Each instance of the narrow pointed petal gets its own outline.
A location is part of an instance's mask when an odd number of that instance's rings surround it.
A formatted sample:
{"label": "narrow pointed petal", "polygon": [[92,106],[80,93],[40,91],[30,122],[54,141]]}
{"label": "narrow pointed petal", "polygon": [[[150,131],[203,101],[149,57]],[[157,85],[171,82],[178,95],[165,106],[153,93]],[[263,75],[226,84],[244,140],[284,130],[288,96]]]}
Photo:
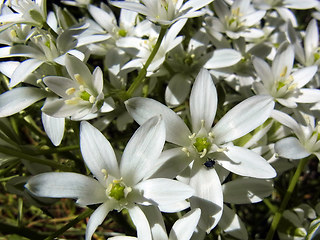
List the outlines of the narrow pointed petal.
{"label": "narrow pointed petal", "polygon": [[162,118],[165,123],[166,131],[166,140],[181,146],[185,146],[189,145],[190,141],[188,136],[192,135],[191,134],[188,128],[181,118],[173,111],[166,106],[152,99],[145,98],[141,98],[137,97],[138,98],[131,98],[125,102],[127,110],[130,114],[140,125],[150,118],[157,115],[161,114]]}
{"label": "narrow pointed petal", "polygon": [[223,214],[219,223],[219,225],[223,230],[224,232],[229,234],[235,238],[244,240],[248,239],[248,234],[246,228],[244,224],[236,213],[231,209],[228,206],[224,205],[223,212]]}
{"label": "narrow pointed petal", "polygon": [[301,144],[297,138],[293,137],[287,137],[289,138],[285,138],[279,141],[275,144],[275,149],[276,153],[283,157],[290,159],[301,159],[306,157],[310,155],[310,153],[306,151],[306,150]]}
{"label": "narrow pointed petal", "polygon": [[15,70],[12,75],[11,78],[9,86],[12,87],[14,87],[21,82],[22,82],[35,70],[41,65],[45,62],[44,61],[36,59],[29,59],[24,61],[15,69]]}
{"label": "narrow pointed petal", "polygon": [[133,11],[137,12],[144,15],[149,15],[149,10],[143,5],[138,3],[125,1],[110,1],[111,4],[117,7]]}
{"label": "narrow pointed petal", "polygon": [[81,122],[80,129],[80,146],[82,155],[85,162],[88,167],[93,174],[101,183],[105,183],[105,173],[101,172],[104,168],[107,172],[107,173],[112,175],[112,176],[117,178],[120,177],[120,173],[117,160],[113,149],[111,145],[107,139],[103,135],[99,130],[94,127],[89,123],[84,121],[85,122]]}
{"label": "narrow pointed petal", "polygon": [[243,101],[237,105],[224,115],[219,121],[212,129],[214,136],[217,142],[221,143],[228,142],[232,141],[248,133],[256,128],[265,122],[270,116],[275,104],[272,98],[268,96],[259,95],[251,97]]}
{"label": "narrow pointed petal", "polygon": [[168,240],[167,230],[166,229],[163,217],[158,207],[151,205],[149,206],[140,206],[145,215],[148,220],[149,224],[150,225],[153,238],[153,240]]}
{"label": "narrow pointed petal", "polygon": [[108,238],[108,240],[137,240],[139,239],[135,237],[125,236],[118,236],[114,237]]}
{"label": "narrow pointed petal", "polygon": [[292,76],[294,80],[293,83],[296,84],[297,84],[297,88],[301,88],[307,84],[314,76],[318,69],[318,67],[316,66],[309,66],[311,67],[306,67],[298,70],[292,73]]}
{"label": "narrow pointed petal", "polygon": [[135,184],[145,177],[153,166],[155,161],[157,160],[161,153],[164,145],[165,139],[165,128],[163,120],[160,116],[155,116],[150,119],[143,124],[134,134],[131,138],[126,147],[122,156],[120,167],[121,175],[126,183],[133,186]]}
{"label": "narrow pointed petal", "polygon": [[40,197],[63,198],[70,198],[77,199],[77,203],[81,205],[97,204],[103,202],[106,198],[105,192],[105,188],[97,181],[92,178],[80,174],[74,173],[50,172],[52,173],[46,173],[40,174],[30,178],[25,186],[31,193],[35,195]]}
{"label": "narrow pointed petal", "polygon": [[99,225],[101,225],[104,220],[110,211],[114,209],[114,206],[111,201],[109,202],[105,202],[98,207],[93,213],[89,219],[88,223],[87,224],[85,240],[91,240],[92,238],[92,236]]}
{"label": "narrow pointed petal", "polygon": [[199,208],[197,208],[190,211],[181,218],[176,221],[173,226],[171,231],[170,232],[169,239],[172,240],[189,240],[195,230],[199,220],[200,219],[201,211]]}
{"label": "narrow pointed petal", "polygon": [[147,201],[155,203],[158,205],[165,205],[174,204],[175,202],[179,202],[188,198],[191,197],[194,191],[191,187],[185,184],[178,181],[164,178],[155,178],[153,179],[149,179],[138,183],[135,187],[136,190],[140,191],[143,196]]}
{"label": "narrow pointed petal", "polygon": [[235,204],[241,204],[254,203],[262,201],[266,197],[270,196],[273,190],[273,182],[269,180],[262,179],[248,178],[238,178],[222,185],[223,189],[224,202]]}
{"label": "narrow pointed petal", "polygon": [[128,210],[130,216],[132,221],[136,227],[137,231],[137,235],[138,239],[148,240],[152,240],[152,237],[149,223],[145,215],[141,209],[136,205],[132,206],[134,207],[129,207]]}
{"label": "narrow pointed petal", "polygon": [[[223,198],[221,184],[218,176],[215,169],[208,169],[202,166],[200,166],[196,172],[190,179],[190,186],[195,189],[195,194],[190,199],[191,209],[200,208],[201,210],[201,216],[199,222],[199,227],[208,233],[217,225],[220,219],[222,214],[223,204]],[[195,171],[194,167],[192,170]]]}
{"label": "narrow pointed petal", "polygon": [[259,58],[255,57],[253,57],[253,65],[257,74],[262,81],[266,88],[267,87],[268,89],[272,89],[271,88],[274,83],[274,78],[270,67],[266,62]]}
{"label": "narrow pointed petal", "polygon": [[319,33],[317,25],[317,21],[314,19],[312,19],[308,25],[306,31],[306,35],[304,39],[304,46],[306,55],[306,59],[313,58],[313,56],[315,49],[317,49],[319,42]]}
{"label": "narrow pointed petal", "polygon": [[65,118],[55,118],[48,115],[43,112],[42,113],[41,117],[44,129],[52,143],[56,146],[60,145],[61,142],[64,134],[65,122]]}
{"label": "narrow pointed petal", "polygon": [[174,76],[169,82],[165,92],[165,96],[166,104],[171,107],[174,106],[178,106],[184,102],[189,95],[190,90],[191,86],[191,77],[184,74],[179,73]]}
{"label": "narrow pointed petal", "polygon": [[188,157],[187,157],[186,153],[181,150],[181,147],[177,148],[173,148],[162,152],[159,158],[154,164],[149,176],[153,178],[167,178],[172,179],[174,178],[184,170],[190,164],[193,159],[194,158]]}
{"label": "narrow pointed petal", "polygon": [[80,86],[76,82],[70,79],[65,77],[55,76],[48,76],[43,79],[44,82],[48,87],[51,90],[59,96],[64,98],[68,99],[69,97],[66,92],[67,89],[72,88],[76,88],[76,89]]}
{"label": "narrow pointed petal", "polygon": [[304,89],[300,89],[299,92],[298,96],[295,98],[293,99],[298,103],[315,103],[320,101],[320,91],[319,89],[315,89],[303,88]]}
{"label": "narrow pointed petal", "polygon": [[277,79],[281,77],[288,77],[291,72],[293,66],[294,56],[294,50],[292,46],[292,45],[286,43],[281,45],[275,57],[272,64],[272,71],[275,78]]}
{"label": "narrow pointed petal", "polygon": [[214,69],[228,67],[234,65],[240,61],[242,57],[242,56],[238,51],[231,49],[219,49],[214,51],[213,55],[207,62],[204,66],[204,68],[210,69]]}
{"label": "narrow pointed petal", "polygon": [[192,9],[192,11],[198,10],[199,9],[211,3],[214,0],[190,0],[186,2],[182,5],[182,6],[180,10],[180,11],[189,10],[187,9]]}
{"label": "narrow pointed petal", "polygon": [[14,114],[28,107],[34,103],[45,97],[46,97],[47,93],[41,89],[32,87],[20,87],[8,91],[0,95],[0,117],[6,117]]}
{"label": "narrow pointed petal", "polygon": [[246,176],[251,177],[264,179],[273,178],[276,176],[276,172],[274,169],[266,160],[256,153],[248,149],[236,146],[227,146],[228,150],[224,151],[223,154],[225,154],[229,160],[226,159],[216,160],[221,166],[232,172],[242,176]]}
{"label": "narrow pointed petal", "polygon": [[218,102],[216,89],[210,74],[206,69],[202,69],[197,76],[191,91],[190,98],[190,112],[192,124],[192,128],[193,132],[197,133],[202,126],[202,121],[204,121],[204,125],[205,129],[209,131],[213,123],[217,108],[217,102]]}

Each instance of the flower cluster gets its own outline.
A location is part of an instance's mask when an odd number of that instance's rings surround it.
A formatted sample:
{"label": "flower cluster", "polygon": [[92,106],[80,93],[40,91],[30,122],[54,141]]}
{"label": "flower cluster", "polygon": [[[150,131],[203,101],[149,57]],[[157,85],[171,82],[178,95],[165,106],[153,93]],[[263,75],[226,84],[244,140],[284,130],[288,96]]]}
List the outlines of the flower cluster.
{"label": "flower cluster", "polygon": [[[98,235],[103,234],[111,240],[149,240],[272,239],[276,233],[280,239],[318,239],[320,232],[319,195],[307,188],[293,192],[303,171],[307,177],[301,184],[319,184],[320,136],[320,54],[319,35],[320,5],[317,0],[300,1],[292,0],[140,0],[110,1],[98,4],[88,0],[62,1],[57,5],[45,0],[7,0],[0,3],[0,75],[0,174],[9,194],[15,194],[27,202],[18,209],[21,218],[22,208],[32,206],[42,210],[62,198],[76,199],[76,204],[87,209],[71,222],[69,227],[91,215],[86,225],[85,240],[99,239]],[[67,232],[65,226],[51,234],[34,232],[18,225],[16,233],[34,239],[45,237],[52,239]],[[103,228],[109,220],[117,227]],[[299,200],[289,202],[294,196]]]}

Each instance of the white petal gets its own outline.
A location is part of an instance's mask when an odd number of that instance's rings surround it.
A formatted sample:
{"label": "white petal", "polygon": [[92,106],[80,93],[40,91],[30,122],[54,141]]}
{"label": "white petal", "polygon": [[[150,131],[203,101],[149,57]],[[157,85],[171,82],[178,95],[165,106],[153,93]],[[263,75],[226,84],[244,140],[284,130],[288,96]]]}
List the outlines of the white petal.
{"label": "white petal", "polygon": [[159,205],[165,205],[174,204],[175,202],[179,202],[188,198],[194,193],[193,189],[189,186],[185,184],[178,181],[164,178],[155,178],[153,179],[149,179],[141,182],[136,185],[135,188],[136,189],[141,192],[141,193],[146,200],[150,202],[150,201],[155,203]]}
{"label": "white petal", "polygon": [[120,166],[121,175],[126,183],[132,186],[137,183],[147,175],[152,168],[154,163],[160,155],[162,151],[164,145],[165,139],[165,128],[163,120],[160,116],[155,116],[150,119],[140,126],[138,130],[134,134],[129,141],[123,153]]}
{"label": "white petal", "polygon": [[202,166],[200,166],[198,170],[190,179],[190,186],[194,188],[195,192],[194,196],[190,198],[191,209],[200,208],[201,210],[201,216],[199,222],[199,227],[208,233],[217,225],[220,219],[222,214],[223,204],[223,198],[221,184],[217,175],[216,171],[213,169],[208,169]]}
{"label": "white petal", "polygon": [[190,141],[188,136],[192,135],[191,134],[188,128],[181,118],[174,112],[166,106],[152,99],[144,98],[131,98],[125,102],[127,110],[130,114],[140,125],[150,118],[157,115],[161,114],[162,118],[165,123],[166,131],[166,140],[181,146],[185,146],[189,145]]}
{"label": "white petal", "polygon": [[189,240],[194,232],[199,220],[201,213],[201,209],[197,208],[190,211],[181,218],[176,221],[173,226],[171,231],[170,232],[169,239],[172,240]]}
{"label": "white petal", "polygon": [[71,97],[66,93],[66,91],[67,89],[72,88],[78,89],[79,88],[79,84],[74,81],[70,79],[65,77],[55,76],[48,76],[43,79],[44,82],[48,87],[51,90],[59,96],[60,96],[67,99]]}
{"label": "white petal", "polygon": [[186,2],[182,5],[182,6],[180,10],[181,11],[187,10],[191,8],[192,10],[190,11],[194,11],[199,9],[211,3],[214,0],[190,0]]}
{"label": "white petal", "polygon": [[177,74],[170,80],[165,92],[165,99],[168,106],[177,106],[183,103],[186,99],[189,94],[191,86],[191,77],[180,73],[178,74]]}
{"label": "white petal", "polygon": [[101,183],[105,183],[105,174],[101,172],[104,168],[107,172],[107,173],[116,178],[120,178],[120,174],[118,164],[113,148],[109,142],[100,131],[87,122],[81,122],[80,129],[80,146],[82,155],[85,162],[88,167],[93,174]]}
{"label": "white petal", "polygon": [[88,10],[95,21],[106,30],[110,33],[112,33],[114,26],[115,28],[116,20],[114,16],[114,15],[110,9],[105,6],[104,7],[105,11],[102,9],[90,4],[89,6],[88,4]]}
{"label": "white petal", "polygon": [[211,69],[221,68],[228,67],[234,65],[240,61],[242,57],[242,56],[238,51],[231,49],[218,49],[213,52],[213,55],[207,62],[204,66],[204,68]]}
{"label": "white petal", "polygon": [[14,114],[28,107],[34,103],[45,97],[47,93],[41,89],[32,87],[20,87],[8,91],[0,95],[0,117],[6,117]]}
{"label": "white petal", "polygon": [[141,209],[136,205],[135,206],[128,208],[128,211],[132,221],[136,227],[137,231],[137,235],[138,239],[148,240],[152,240],[151,232],[149,223],[145,215]]}
{"label": "white petal", "polygon": [[227,157],[231,159],[231,161],[226,159],[220,159],[222,160],[216,159],[216,160],[221,166],[232,172],[242,176],[247,176],[257,178],[272,178],[276,176],[276,172],[270,164],[266,160],[256,153],[248,149],[236,146],[227,146],[228,150],[223,152]]}
{"label": "white petal", "polygon": [[87,112],[91,111],[84,105],[85,106],[79,105],[71,105],[65,104],[65,100],[62,98],[54,98],[49,100],[47,99],[41,110],[45,113],[53,117],[59,118],[63,118],[75,115],[78,112],[82,112],[86,110],[87,110]]}
{"label": "white petal", "polygon": [[114,237],[108,238],[108,240],[137,240],[139,239],[135,237],[125,236],[118,236]]}
{"label": "white petal", "polygon": [[22,82],[35,70],[41,65],[45,62],[44,61],[36,59],[30,59],[23,61],[15,70],[12,75],[11,78],[9,86],[12,87],[13,87]]}
{"label": "white petal", "polygon": [[313,54],[314,54],[315,49],[317,49],[319,42],[319,31],[317,25],[317,23],[315,19],[312,19],[308,25],[306,30],[306,34],[304,40],[304,46],[306,55],[306,59],[312,58],[312,59],[314,58]]}
{"label": "white petal", "polygon": [[318,89],[311,89],[303,88],[298,91],[298,96],[293,99],[298,103],[315,103],[320,101],[320,90]]}
{"label": "white petal", "polygon": [[269,118],[274,107],[274,102],[271,97],[259,95],[251,97],[243,101],[234,107],[221,118],[218,123],[214,126],[212,130],[216,141],[220,143],[227,142],[234,140],[248,133],[262,124]]}
{"label": "white petal", "polygon": [[198,132],[202,126],[202,121],[204,121],[204,126],[207,131],[209,131],[213,123],[217,108],[217,102],[218,102],[216,89],[210,74],[207,70],[201,69],[195,81],[191,91],[190,98],[190,112],[192,124],[192,129],[194,133]]}
{"label": "white petal", "polygon": [[91,240],[92,236],[99,225],[101,225],[104,220],[110,211],[114,209],[114,207],[111,201],[109,202],[105,202],[98,207],[93,213],[89,219],[88,223],[87,224],[85,240]]}
{"label": "white petal", "polygon": [[260,78],[267,89],[271,89],[271,88],[274,83],[274,78],[271,69],[267,63],[261,59],[256,57],[253,57],[253,65],[257,74]]}
{"label": "white petal", "polygon": [[95,204],[103,202],[106,198],[105,192],[105,188],[97,181],[92,178],[80,174],[74,173],[50,172],[52,173],[46,173],[40,174],[30,178],[25,187],[33,194],[40,197],[63,198],[69,198],[78,199],[77,201],[80,205],[84,205]]}
{"label": "white petal", "polygon": [[286,43],[284,43],[279,48],[274,60],[273,61],[272,66],[272,70],[273,74],[276,79],[280,78],[281,76],[286,77],[288,77],[291,72],[293,66],[294,56],[294,48],[290,45]]}
{"label": "white petal", "polygon": [[184,170],[190,163],[193,159],[194,158],[188,157],[187,157],[186,153],[181,150],[181,147],[177,148],[173,148],[168,150],[163,151],[158,159],[154,164],[149,176],[152,176],[152,178],[167,178],[172,179],[174,178]]}
{"label": "white petal", "polygon": [[271,114],[271,117],[285,126],[293,130],[295,134],[296,134],[298,138],[304,138],[304,135],[302,130],[298,123],[290,116],[289,115],[278,110],[273,110]]}
{"label": "white petal", "polygon": [[224,205],[223,212],[223,214],[219,223],[219,225],[223,230],[225,233],[229,234],[237,239],[245,240],[248,239],[248,234],[246,228],[244,224],[235,212],[231,209],[228,206]]}
{"label": "white petal", "polygon": [[168,240],[168,238],[166,228],[165,226],[163,217],[158,207],[152,205],[150,206],[140,206],[145,215],[148,220],[149,224],[150,225],[153,238],[153,240]]}
{"label": "white petal", "polygon": [[254,203],[262,201],[266,197],[270,196],[273,190],[273,185],[272,181],[263,179],[247,178],[238,178],[228,182],[222,185],[223,190],[224,202],[235,204],[241,204]]}
{"label": "white petal", "polygon": [[318,67],[316,66],[309,66],[311,67],[306,67],[298,70],[292,73],[292,76],[294,80],[293,83],[296,84],[297,84],[297,88],[300,88],[306,85],[314,76],[318,69]]}
{"label": "white petal", "polygon": [[297,138],[293,137],[287,137],[289,138],[285,138],[279,141],[275,144],[275,149],[276,153],[283,157],[290,159],[301,159],[306,157],[310,155],[310,153],[306,151],[306,150],[301,144]]}
{"label": "white petal", "polygon": [[65,118],[55,118],[48,115],[43,112],[42,113],[41,117],[44,129],[52,143],[56,146],[60,145],[62,139],[64,134],[65,122]]}
{"label": "white petal", "polygon": [[110,1],[111,4],[117,7],[133,11],[143,14],[148,16],[150,13],[148,9],[143,5],[138,3],[125,1]]}
{"label": "white petal", "polygon": [[7,76],[8,78],[12,78],[11,77],[15,70],[21,63],[17,61],[8,61],[4,62],[0,62],[0,72]]}
{"label": "white petal", "polygon": [[94,89],[98,92],[96,93],[101,93],[103,89],[103,75],[102,71],[100,67],[96,67],[94,71],[93,72],[93,83]]}

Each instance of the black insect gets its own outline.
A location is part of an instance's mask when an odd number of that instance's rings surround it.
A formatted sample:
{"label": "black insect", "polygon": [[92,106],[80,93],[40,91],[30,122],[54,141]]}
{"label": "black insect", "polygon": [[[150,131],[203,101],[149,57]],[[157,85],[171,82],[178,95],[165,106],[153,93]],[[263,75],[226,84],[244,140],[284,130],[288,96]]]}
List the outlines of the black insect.
{"label": "black insect", "polygon": [[207,160],[204,164],[205,167],[209,168],[209,169],[214,167],[215,163],[215,160],[210,158],[207,158]]}

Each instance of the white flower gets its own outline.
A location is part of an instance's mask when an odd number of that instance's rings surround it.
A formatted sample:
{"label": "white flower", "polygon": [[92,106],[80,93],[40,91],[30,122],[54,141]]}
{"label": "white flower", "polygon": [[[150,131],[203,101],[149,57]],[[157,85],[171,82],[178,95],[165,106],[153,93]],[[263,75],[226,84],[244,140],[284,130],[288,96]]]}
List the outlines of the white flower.
{"label": "white flower", "polygon": [[51,116],[61,118],[70,116],[72,119],[77,120],[90,117],[90,114],[94,114],[98,111],[104,111],[104,108],[108,105],[104,102],[103,83],[103,78],[101,69],[98,66],[94,71],[92,75],[86,64],[81,61],[77,58],[71,55],[66,55],[65,61],[66,68],[71,79],[65,77],[55,76],[48,76],[43,79],[44,83],[48,86],[48,88],[62,98],[47,99],[42,109],[42,111]]}
{"label": "white flower", "polygon": [[188,18],[197,17],[204,14],[202,12],[197,10],[211,3],[214,0],[190,0],[184,3],[183,4],[183,0],[161,0],[157,1],[153,0],[142,0],[141,3],[126,1],[110,1],[111,4],[118,7],[134,11],[146,16],[150,21],[164,25],[170,25],[176,21],[183,18]]}
{"label": "white flower", "polygon": [[163,166],[160,170],[151,172],[155,176],[165,176],[171,179],[180,173],[192,162],[193,164],[189,175],[190,179],[189,183],[195,190],[194,196],[190,199],[191,207],[194,208],[200,207],[202,214],[199,225],[203,230],[209,232],[217,223],[221,217],[223,205],[223,200],[221,186],[216,170],[206,161],[210,158],[216,163],[236,174],[258,178],[273,178],[276,174],[275,170],[259,155],[245,148],[233,146],[232,141],[248,133],[260,125],[269,117],[274,105],[271,99],[265,96],[254,96],[242,102],[232,109],[212,128],[217,108],[217,95],[215,87],[208,71],[203,69],[198,75],[193,86],[190,97],[190,110],[192,133],[180,117],[170,109],[162,104],[154,100],[145,98],[132,98],[126,101],[126,106],[129,112],[132,116],[139,124],[143,124],[149,118],[158,114],[161,114],[164,120],[166,128],[166,140],[179,146],[179,147],[164,151],[158,163]]}
{"label": "white flower", "polygon": [[320,101],[320,91],[316,89],[303,88],[313,77],[317,70],[317,66],[312,66],[303,68],[293,71],[294,55],[294,50],[292,45],[284,43],[279,49],[272,63],[271,69],[268,64],[264,60],[257,58],[253,58],[253,64],[256,72],[261,81],[253,84],[254,89],[257,94],[273,96],[274,100],[287,107],[292,108],[296,108],[298,103],[314,103]]}
{"label": "white flower", "polygon": [[272,114],[273,118],[278,121],[285,126],[290,128],[294,133],[297,137],[287,137],[282,139],[275,144],[275,150],[278,155],[290,159],[301,159],[306,157],[312,154],[316,155],[319,160],[320,158],[320,142],[319,138],[320,134],[320,123],[316,121],[315,117],[310,115],[303,115],[306,119],[306,125],[300,124],[292,117],[280,111],[274,110]]}
{"label": "white flower", "polygon": [[215,0],[214,5],[215,12],[219,18],[214,17],[210,17],[206,18],[206,25],[212,28],[212,31],[223,32],[229,37],[233,39],[238,39],[239,37],[256,38],[262,37],[264,34],[262,30],[252,27],[257,25],[264,16],[266,12],[265,10],[257,10],[251,5],[250,0],[238,0],[234,1],[229,10],[228,5],[223,0]]}
{"label": "white flower", "polygon": [[90,239],[96,229],[103,221],[109,212],[113,210],[121,211],[123,209],[127,209],[131,218],[137,229],[137,234],[139,239],[148,240],[152,239],[149,223],[145,215],[139,205],[155,205],[157,206],[173,204],[181,201],[191,196],[193,191],[189,186],[174,180],[160,178],[146,179],[148,172],[154,167],[154,163],[161,153],[165,139],[165,130],[163,121],[158,115],[148,121],[137,130],[128,143],[123,153],[120,164],[118,164],[115,154],[108,140],[95,128],[87,122],[82,122],[80,132],[80,147],[85,162],[95,178],[96,179],[76,173],[70,173],[56,172],[40,174],[31,178],[26,185],[27,189],[36,196],[42,197],[65,198],[76,198],[79,205],[101,204],[94,212],[90,218],[87,226],[86,235],[86,240]]}

